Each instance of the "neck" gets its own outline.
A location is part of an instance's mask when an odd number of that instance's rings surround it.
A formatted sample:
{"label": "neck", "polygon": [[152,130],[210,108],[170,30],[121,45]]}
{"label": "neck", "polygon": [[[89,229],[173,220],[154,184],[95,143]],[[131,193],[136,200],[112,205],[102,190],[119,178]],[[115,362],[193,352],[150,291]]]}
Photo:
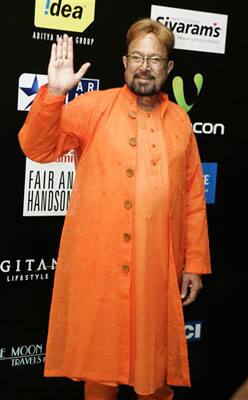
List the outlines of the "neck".
{"label": "neck", "polygon": [[156,108],[160,105],[161,101],[158,95],[153,95],[151,96],[138,96],[137,101],[138,105],[142,110],[147,111],[151,111]]}

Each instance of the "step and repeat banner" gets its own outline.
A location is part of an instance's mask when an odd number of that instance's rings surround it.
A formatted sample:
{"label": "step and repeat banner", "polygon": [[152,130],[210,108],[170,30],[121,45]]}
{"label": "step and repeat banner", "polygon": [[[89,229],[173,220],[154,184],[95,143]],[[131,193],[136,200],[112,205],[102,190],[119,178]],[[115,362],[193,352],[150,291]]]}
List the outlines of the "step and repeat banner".
{"label": "step and repeat banner", "polygon": [[[242,10],[212,1],[160,1],[56,0],[28,0],[21,2],[17,0],[1,5],[2,102],[1,129],[2,145],[1,192],[2,228],[0,258],[1,313],[0,348],[0,400],[31,399],[83,399],[83,384],[64,378],[43,378],[48,318],[60,236],[75,176],[73,151],[51,163],[41,164],[32,161],[23,155],[19,146],[17,136],[40,86],[47,82],[47,67],[52,43],[64,32],[73,36],[75,47],[75,69],[88,60],[92,64],[85,77],[67,96],[66,103],[85,92],[124,85],[122,55],[126,53],[125,34],[130,25],[141,17],[150,17],[171,28],[175,34],[176,42],[173,56],[175,67],[164,88],[171,100],[179,104],[190,116],[202,159],[209,229],[213,275],[203,277],[204,287],[197,301],[185,309],[185,327],[188,343],[193,388],[175,388],[175,400],[215,400],[228,399],[247,377],[243,361],[247,335],[243,327],[242,296],[244,285],[242,255],[237,255],[235,265],[230,253],[235,237],[241,234],[232,230],[232,214],[242,215],[238,207],[232,208],[230,186],[234,180],[231,137],[235,136],[236,163],[240,166],[240,173],[245,173],[240,159],[244,158],[246,139],[241,116],[245,114],[242,65],[244,44],[240,26]],[[131,387],[121,386],[119,398],[134,399],[135,395]],[[240,208],[245,207],[243,197],[240,192]],[[245,181],[240,174],[237,183],[241,186]],[[238,76],[240,95],[234,81]]]}

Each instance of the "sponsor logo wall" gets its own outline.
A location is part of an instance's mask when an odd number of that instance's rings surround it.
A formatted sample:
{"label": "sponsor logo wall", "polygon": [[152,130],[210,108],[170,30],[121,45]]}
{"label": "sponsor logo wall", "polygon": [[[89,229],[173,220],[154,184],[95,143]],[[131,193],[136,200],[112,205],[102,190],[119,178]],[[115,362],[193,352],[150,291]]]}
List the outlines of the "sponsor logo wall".
{"label": "sponsor logo wall", "polygon": [[[15,93],[5,102],[14,105],[10,115],[3,115],[5,122],[2,134],[4,149],[19,155],[8,183],[9,208],[3,207],[4,242],[0,254],[0,285],[4,296],[0,338],[0,396],[1,400],[14,400],[18,398],[27,400],[36,399],[35,385],[42,376],[33,376],[31,371],[38,371],[44,365],[46,336],[51,294],[63,219],[67,210],[75,177],[74,151],[69,152],[52,163],[40,164],[24,157],[17,145],[17,134],[41,86],[47,84],[46,72],[52,43],[65,32],[73,36],[76,56],[75,62],[79,65],[87,59],[92,63],[86,75],[64,100],[66,104],[76,97],[90,91],[113,87],[121,61],[114,59],[127,28],[142,16],[149,16],[172,29],[176,38],[175,52],[176,56],[174,72],[167,88],[171,99],[188,113],[199,146],[202,163],[210,236],[215,238],[215,242],[210,242],[213,269],[218,272],[220,281],[231,266],[223,261],[225,250],[222,237],[218,237],[221,221],[227,219],[223,216],[227,211],[223,196],[218,196],[229,178],[227,160],[230,125],[230,117],[226,111],[229,95],[227,84],[233,63],[228,42],[231,30],[235,41],[239,41],[238,28],[230,17],[230,7],[199,1],[193,9],[183,0],[174,6],[173,2],[152,1],[146,0],[142,3],[129,0],[122,2],[91,0],[35,0],[24,7],[18,3],[16,19],[19,38],[18,46],[14,49],[19,55],[17,64],[11,67],[15,76]],[[216,324],[222,313],[218,307],[220,282],[210,291],[207,277],[203,290],[195,304],[190,308],[185,308],[185,330],[191,361],[194,386],[191,390],[190,399],[209,400],[220,388],[216,378],[220,370],[226,383],[228,372],[216,344]],[[81,389],[75,386],[67,392],[67,385],[63,379],[58,383],[50,383],[48,399],[65,399],[75,394],[75,398],[82,398]],[[204,354],[210,352],[217,360],[216,365],[222,365],[219,369],[204,359]],[[177,392],[174,400],[189,400],[187,389]],[[219,325],[220,337],[225,337],[232,343],[231,333]],[[25,392],[22,376],[28,380],[33,379],[30,393]],[[208,373],[212,389],[205,393],[205,377]],[[233,118],[238,119],[240,114],[237,106],[232,102]],[[13,14],[11,3],[6,5],[9,15]],[[6,385],[9,380],[9,370],[11,370],[12,385]],[[19,207],[12,206],[14,197]],[[10,29],[6,17],[5,30]],[[8,172],[4,164],[3,171],[6,176]],[[15,384],[19,391],[11,391]],[[226,182],[221,179],[227,174]]]}

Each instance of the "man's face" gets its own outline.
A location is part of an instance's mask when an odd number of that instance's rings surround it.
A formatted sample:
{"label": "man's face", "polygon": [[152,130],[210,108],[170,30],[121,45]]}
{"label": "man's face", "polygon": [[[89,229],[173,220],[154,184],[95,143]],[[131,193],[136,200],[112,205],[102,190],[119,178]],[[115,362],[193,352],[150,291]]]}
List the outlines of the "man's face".
{"label": "man's face", "polygon": [[125,68],[125,80],[129,88],[138,95],[143,96],[151,96],[159,92],[173,66],[173,62],[167,60],[163,61],[160,66],[146,60],[138,64],[131,56],[148,57],[156,57],[167,58],[167,53],[164,47],[153,33],[148,34],[135,39],[129,44],[128,53],[131,57],[123,56],[123,61]]}

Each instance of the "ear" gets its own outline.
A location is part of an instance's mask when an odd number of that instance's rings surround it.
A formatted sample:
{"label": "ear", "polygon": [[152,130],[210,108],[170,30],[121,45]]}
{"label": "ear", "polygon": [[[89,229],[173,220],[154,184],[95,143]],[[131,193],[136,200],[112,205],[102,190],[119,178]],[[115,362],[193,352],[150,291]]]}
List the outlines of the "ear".
{"label": "ear", "polygon": [[122,59],[125,69],[127,68],[127,57],[125,56],[123,56]]}
{"label": "ear", "polygon": [[169,74],[172,70],[174,66],[174,61],[172,60],[170,60],[167,65],[166,70],[167,68],[167,75],[169,75]]}

